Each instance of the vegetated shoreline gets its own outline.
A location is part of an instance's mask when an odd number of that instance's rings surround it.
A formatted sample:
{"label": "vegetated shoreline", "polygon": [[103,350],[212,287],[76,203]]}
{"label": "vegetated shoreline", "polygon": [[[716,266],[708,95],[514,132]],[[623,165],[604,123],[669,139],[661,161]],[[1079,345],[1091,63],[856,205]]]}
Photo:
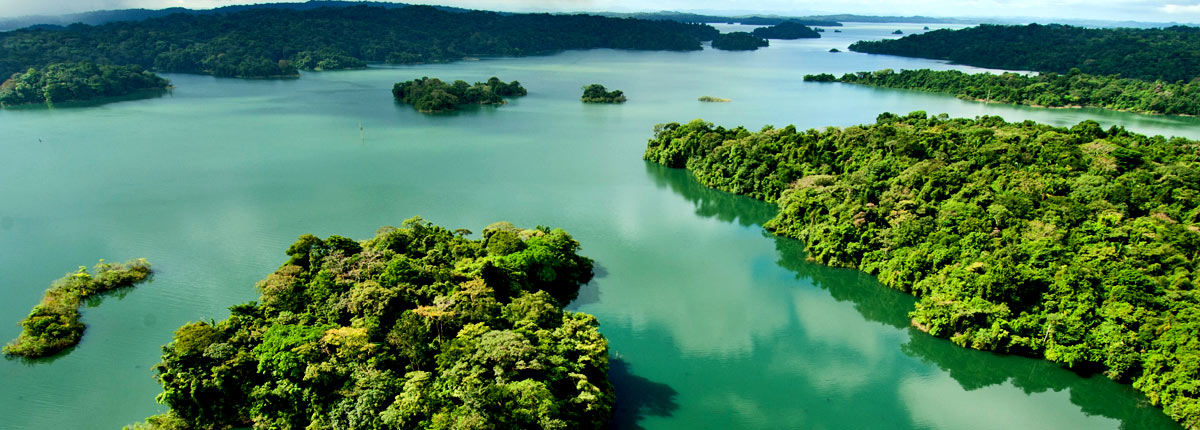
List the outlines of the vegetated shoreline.
{"label": "vegetated shoreline", "polygon": [[148,91],[166,91],[172,88],[169,80],[135,65],[125,66],[98,65],[90,62],[77,62],[73,63],[56,63],[15,73],[0,83],[0,108],[30,105],[44,105],[51,106],[58,103],[102,101]]}
{"label": "vegetated shoreline", "polygon": [[260,299],[231,307],[227,320],[192,322],[179,328],[155,368],[163,390],[157,400],[171,409],[126,428],[166,430],[239,427],[272,428],[455,428],[456,423],[489,423],[498,428],[605,428],[612,415],[615,393],[608,379],[608,345],[594,316],[563,309],[593,277],[593,261],[577,253],[581,245],[565,231],[542,226],[524,230],[504,221],[484,227],[481,239],[468,239],[469,229],[448,230],[416,217],[398,227],[382,227],[371,240],[358,241],[336,235],[323,239],[304,234],[286,250],[290,260],[257,284]]}
{"label": "vegetated shoreline", "polygon": [[24,328],[18,337],[3,348],[3,353],[10,357],[17,356],[32,359],[53,356],[78,344],[87,326],[79,321],[80,316],[79,307],[83,305],[83,299],[134,285],[146,281],[152,273],[149,263],[144,259],[136,259],[124,263],[112,264],[101,261],[94,267],[94,273],[89,273],[86,267],[80,266],[77,272],[56,280],[46,291],[43,298],[20,324]]}
{"label": "vegetated shoreline", "polygon": [[1200,425],[1200,394],[1193,388],[1200,377],[1200,344],[1193,335],[1200,327],[1200,294],[1192,285],[1192,276],[1200,267],[1192,256],[1200,250],[1200,231],[1195,213],[1200,207],[1200,182],[1187,180],[1200,170],[1199,142],[1181,138],[1148,137],[1086,121],[1068,129],[1031,122],[1009,123],[998,117],[955,119],[916,112],[903,117],[884,113],[871,125],[803,131],[765,127],[761,132],[712,126],[702,121],[658,125],[643,158],[670,167],[685,167],[705,186],[777,203],[780,212],[763,226],[774,234],[802,240],[810,259],[831,266],[855,268],[877,277],[882,284],[919,297],[910,316],[914,327],[963,347],[1044,358],[1084,373],[1101,373],[1119,382],[1130,383],[1170,417],[1190,429]]}
{"label": "vegetated shoreline", "polygon": [[898,73],[889,68],[873,72],[846,73],[839,77],[826,73],[804,75],[805,82],[833,82],[883,88],[900,89],[953,95],[963,100],[1045,108],[1091,108],[1140,114],[1191,117],[1200,114],[1200,80],[1189,83],[1172,83],[1123,78],[1119,76],[1100,76],[1084,74],[1075,69],[1068,75],[1048,73],[1030,75],[1007,72],[999,74],[987,73],[968,73],[956,70],[902,70]]}

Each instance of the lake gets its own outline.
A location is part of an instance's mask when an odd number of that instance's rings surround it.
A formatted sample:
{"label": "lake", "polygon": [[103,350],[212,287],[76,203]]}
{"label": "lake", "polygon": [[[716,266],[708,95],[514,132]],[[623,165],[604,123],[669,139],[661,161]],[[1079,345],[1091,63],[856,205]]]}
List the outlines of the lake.
{"label": "lake", "polygon": [[[685,171],[663,168],[640,160],[655,124],[701,118],[725,126],[845,126],[873,122],[878,113],[923,111],[961,116],[994,115],[1066,126],[1090,119],[1143,133],[1200,137],[1200,120],[1087,110],[1041,109],[969,102],[944,95],[801,81],[804,74],[911,68],[970,69],[926,60],[827,51],[859,40],[920,31],[921,24],[855,24],[816,40],[778,41],[756,52],[684,52],[573,51],[547,56],[304,74],[295,80],[246,80],[167,74],[177,88],[165,96],[95,106],[0,110],[0,338],[7,342],[50,282],[81,265],[146,257],[156,268],[154,281],[82,311],[88,332],[71,353],[49,362],[0,361],[0,428],[115,429],[161,411],[152,369],[174,329],[189,321],[224,319],[229,306],[256,299],[254,284],[286,261],[285,249],[302,233],[370,238],[377,228],[418,215],[446,228],[478,231],[494,221],[564,228],[583,244],[582,253],[597,261],[597,276],[570,308],[596,315],[609,342],[619,399],[615,424],[621,428],[990,429],[1180,429],[1134,389],[1097,376],[1081,376],[1044,361],[963,349],[910,328],[907,315],[915,300],[855,271],[807,263],[801,243],[764,234],[760,225],[776,212],[772,205],[704,188]],[[506,105],[428,116],[392,101],[391,84],[424,76],[480,82],[492,76],[521,82],[530,92]],[[621,106],[580,104],[581,87],[592,82],[625,91],[630,100]],[[698,103],[703,95],[733,99],[730,103]]]}

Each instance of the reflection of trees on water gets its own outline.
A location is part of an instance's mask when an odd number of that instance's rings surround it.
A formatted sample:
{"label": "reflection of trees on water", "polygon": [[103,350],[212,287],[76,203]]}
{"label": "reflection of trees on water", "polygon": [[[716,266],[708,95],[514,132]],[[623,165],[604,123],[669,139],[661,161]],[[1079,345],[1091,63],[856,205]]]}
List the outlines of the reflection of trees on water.
{"label": "reflection of trees on water", "polygon": [[715,218],[719,220],[744,226],[761,225],[775,216],[778,208],[771,204],[746,197],[732,194],[706,187],[696,181],[692,174],[684,169],[674,169],[646,161],[646,166],[648,174],[659,187],[666,187],[680,195],[696,206],[696,214],[705,218]]}
{"label": "reflection of trees on water", "polygon": [[[1091,376],[1079,375],[1051,362],[1035,358],[1002,355],[964,348],[911,328],[909,314],[916,300],[913,296],[884,286],[874,277],[857,270],[832,267],[808,262],[801,241],[773,235],[764,231],[764,236],[773,239],[779,255],[778,265],[828,292],[837,301],[850,302],[858,313],[868,320],[899,328],[909,328],[909,341],[899,346],[905,355],[934,365],[949,375],[967,392],[1009,382],[1027,394],[1067,390],[1071,401],[1086,414],[1106,417],[1121,421],[1121,429],[1180,428],[1158,408],[1149,404],[1142,395],[1129,386],[1118,384],[1099,375]],[[743,226],[761,225],[776,215],[776,206],[767,203],[705,187],[684,169],[672,169],[647,161],[647,172],[659,186],[665,186],[695,205],[697,215]]]}
{"label": "reflection of trees on water", "polygon": [[613,417],[608,426],[613,429],[642,429],[639,422],[647,417],[670,417],[679,407],[676,400],[677,391],[668,385],[652,381],[631,373],[629,363],[619,358],[611,358],[610,363],[609,378],[614,386],[617,398]]}

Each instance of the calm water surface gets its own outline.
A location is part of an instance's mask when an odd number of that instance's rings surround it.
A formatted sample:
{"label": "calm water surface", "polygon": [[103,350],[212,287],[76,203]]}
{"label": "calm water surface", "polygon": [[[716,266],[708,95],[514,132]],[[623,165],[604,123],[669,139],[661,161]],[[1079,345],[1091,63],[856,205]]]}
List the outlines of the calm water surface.
{"label": "calm water surface", "polygon": [[[914,300],[860,273],[805,263],[801,243],[763,234],[760,224],[774,215],[774,206],[700,187],[686,172],[646,164],[640,158],[654,124],[703,118],[722,125],[823,127],[871,123],[880,112],[925,111],[959,116],[993,115],[1069,126],[1088,118],[1146,133],[1200,137],[1200,120],[1084,110],[1048,110],[966,102],[945,95],[801,82],[804,73],[954,66],[922,60],[826,51],[860,39],[887,37],[894,30],[918,31],[921,25],[853,25],[818,40],[778,41],[758,52],[568,52],[553,56],[308,74],[297,80],[267,81],[169,75],[177,88],[164,97],[107,104],[94,108],[0,110],[0,338],[11,339],[50,281],[82,264],[146,256],[158,270],[153,282],[83,311],[88,330],[79,347],[60,359],[35,364],[0,359],[0,429],[114,429],[160,411],[152,368],[174,329],[189,321],[225,318],[228,306],[257,298],[252,285],[284,262],[286,247],[300,234],[367,236],[416,214],[445,227],[478,230],[493,221],[564,227],[584,244],[584,253],[598,261],[597,280],[585,287],[573,308],[598,316],[614,357],[612,375],[621,397],[616,424],[624,428],[987,429],[1178,429],[1131,388],[1097,377],[1082,377],[1045,362],[967,350],[909,329],[906,315]],[[428,117],[392,102],[391,83],[426,76],[474,81],[494,76],[523,82],[531,94],[503,106]],[[631,100],[620,107],[579,104],[580,86],[595,82],[626,91]],[[705,94],[734,100],[710,105],[695,101]]]}

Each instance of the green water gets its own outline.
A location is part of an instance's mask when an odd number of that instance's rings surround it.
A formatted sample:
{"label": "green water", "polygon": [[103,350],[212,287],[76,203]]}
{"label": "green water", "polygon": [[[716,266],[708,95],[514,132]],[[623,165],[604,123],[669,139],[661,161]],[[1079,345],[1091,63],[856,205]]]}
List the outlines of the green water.
{"label": "green water", "polygon": [[[174,329],[187,321],[226,317],[228,306],[256,298],[253,284],[285,261],[284,249],[300,234],[364,236],[418,214],[442,226],[478,230],[496,220],[564,227],[598,263],[598,278],[584,288],[573,308],[598,316],[614,357],[612,375],[621,397],[616,424],[624,428],[995,429],[1178,429],[1134,390],[1098,377],[1083,377],[1041,361],[965,350],[908,328],[906,314],[914,301],[857,272],[808,264],[800,243],[765,235],[759,225],[774,214],[772,206],[700,187],[686,172],[646,164],[640,157],[655,123],[703,118],[723,125],[816,127],[871,122],[879,112],[923,110],[960,116],[991,114],[1068,126],[1089,118],[1143,132],[1200,138],[1200,119],[1154,117],[1089,110],[1045,110],[965,102],[942,95],[801,82],[804,73],[952,66],[928,61],[825,51],[864,38],[884,37],[897,27],[910,34],[921,25],[850,26],[819,40],[778,41],[758,52],[568,52],[553,56],[308,74],[297,80],[253,81],[170,74],[177,89],[165,96],[85,108],[0,110],[0,339],[11,339],[49,282],[81,264],[146,256],[158,270],[154,281],[83,312],[88,329],[78,349],[49,363],[0,360],[0,429],[114,429],[160,411],[152,368]],[[474,81],[494,76],[522,81],[531,94],[505,106],[430,117],[393,103],[389,91],[393,82],[427,76]],[[630,102],[617,106],[580,104],[580,86],[595,82],[626,91]],[[731,103],[697,103],[702,94],[733,99]]]}

